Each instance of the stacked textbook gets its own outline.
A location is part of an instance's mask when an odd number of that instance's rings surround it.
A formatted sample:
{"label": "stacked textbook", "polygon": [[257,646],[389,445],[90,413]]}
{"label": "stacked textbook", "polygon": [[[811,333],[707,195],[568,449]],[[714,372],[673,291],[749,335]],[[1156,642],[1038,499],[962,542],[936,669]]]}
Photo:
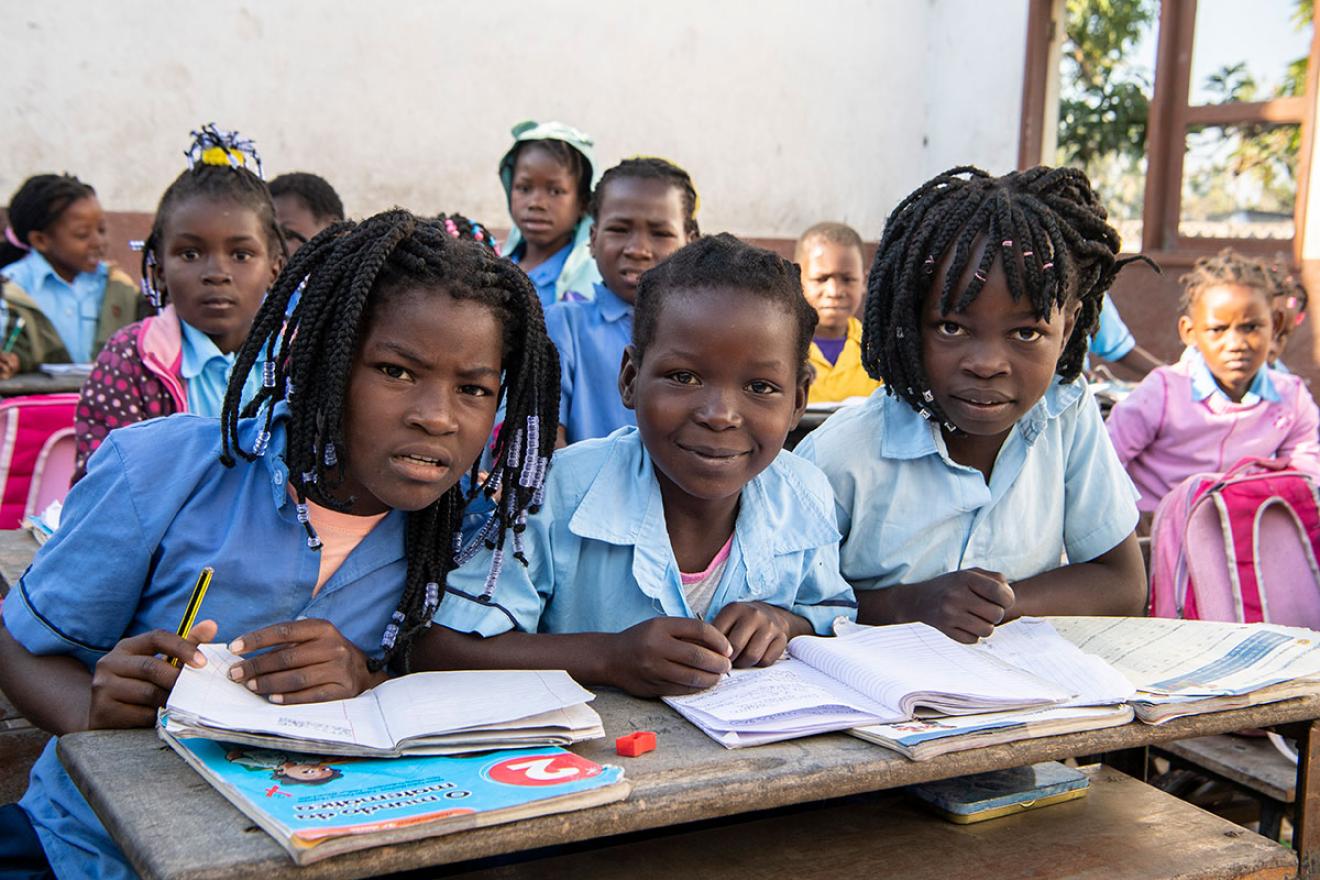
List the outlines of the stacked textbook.
{"label": "stacked textbook", "polygon": [[841,623],[835,638],[800,637],[789,642],[788,659],[765,669],[736,671],[711,690],[665,701],[717,741],[730,749],[843,729],[919,761],[953,751],[1024,739],[1122,725],[1135,718],[1154,724],[1185,715],[1246,706],[1320,692],[1320,634],[1292,627],[1136,618],[1062,618],[1024,618],[997,628],[991,637],[971,646],[955,642],[923,623],[872,627]]}
{"label": "stacked textbook", "polygon": [[202,645],[208,663],[202,668],[184,667],[158,720],[158,735],[233,804],[274,837],[299,865],[314,862],[343,852],[615,802],[626,797],[630,789],[619,767],[600,765],[557,747],[604,735],[599,716],[586,704],[595,697],[561,671],[497,671],[420,673],[395,678],[351,700],[287,706],[273,704],[228,678],[228,669],[240,659],[219,645]]}
{"label": "stacked textbook", "polygon": [[562,671],[489,671],[416,673],[391,679],[353,699],[287,706],[274,704],[228,678],[229,667],[242,660],[220,645],[203,645],[200,649],[209,662],[202,668],[185,666],[171,692],[159,726],[173,736],[196,736],[255,746],[269,746],[334,755],[387,757],[458,754],[488,749],[567,744],[604,735],[599,715],[586,704],[595,697]]}

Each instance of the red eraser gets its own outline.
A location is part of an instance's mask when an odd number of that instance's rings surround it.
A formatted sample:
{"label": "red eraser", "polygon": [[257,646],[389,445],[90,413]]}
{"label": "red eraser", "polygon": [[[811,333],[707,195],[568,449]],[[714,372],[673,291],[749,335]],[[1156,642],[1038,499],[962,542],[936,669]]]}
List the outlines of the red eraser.
{"label": "red eraser", "polygon": [[615,739],[616,753],[621,756],[630,757],[637,757],[645,753],[652,751],[656,748],[656,733],[648,731],[638,731]]}

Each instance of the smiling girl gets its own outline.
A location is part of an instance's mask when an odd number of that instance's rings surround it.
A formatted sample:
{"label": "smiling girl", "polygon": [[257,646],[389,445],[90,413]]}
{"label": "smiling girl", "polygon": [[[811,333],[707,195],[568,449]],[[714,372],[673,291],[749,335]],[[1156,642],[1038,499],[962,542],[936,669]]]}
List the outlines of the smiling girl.
{"label": "smiling girl", "polygon": [[1084,174],[1074,169],[1039,167],[994,178],[979,169],[957,168],[933,178],[901,202],[890,216],[871,271],[864,320],[863,361],[870,375],[886,384],[862,405],[833,417],[798,446],[796,452],[821,466],[834,488],[840,525],[842,572],[858,592],[859,620],[865,623],[925,622],[964,642],[991,634],[995,625],[1023,614],[1137,614],[1145,594],[1145,576],[1134,530],[1137,520],[1134,493],[1106,437],[1100,414],[1079,372],[1104,293],[1124,262],[1116,259],[1119,241]]}
{"label": "smiling girl", "polygon": [[636,413],[637,425],[558,451],[546,486],[544,511],[529,519],[520,544],[528,566],[506,566],[498,578],[489,577],[489,552],[475,557],[452,575],[436,628],[417,644],[415,664],[441,668],[565,668],[580,682],[616,686],[641,696],[687,693],[711,686],[732,666],[769,665],[781,656],[791,636],[828,631],[835,616],[854,614],[853,594],[838,572],[838,539],[829,487],[818,469],[781,449],[787,434],[805,409],[808,380],[807,353],[817,318],[801,293],[798,268],[776,255],[722,234],[690,245],[640,277],[633,337],[616,380],[624,403]]}
{"label": "smiling girl", "polygon": [[10,324],[2,330],[7,335],[20,316],[25,325],[11,353],[0,355],[0,378],[34,370],[43,363],[90,362],[112,334],[147,312],[130,277],[104,261],[106,245],[106,220],[94,189],[71,175],[42,174],[28,179],[11,198],[8,208],[9,223],[0,242],[0,278],[3,282],[3,299],[10,312]]}
{"label": "smiling girl", "polygon": [[[89,729],[151,726],[179,674],[169,658],[200,665],[199,641],[223,641],[245,659],[229,675],[274,703],[302,703],[355,696],[406,664],[408,645],[430,622],[455,559],[454,540],[467,497],[458,486],[487,441],[499,400],[508,402],[491,479],[504,488],[485,537],[497,550],[534,504],[552,447],[558,372],[534,291],[523,274],[482,245],[453,239],[443,225],[397,210],[328,231],[300,249],[263,304],[237,360],[220,421],[182,414],[113,431],[67,498],[61,526],[5,600],[0,635],[0,686],[27,719],[56,734]],[[136,877],[58,761],[53,740],[37,763],[21,804],[0,807],[0,838],[40,840],[34,853],[60,877]],[[201,567],[215,568],[200,622],[185,640],[173,632]],[[256,418],[239,418],[245,379],[254,370],[261,376]],[[289,300],[301,289],[301,299],[286,321]]]}
{"label": "smiling girl", "polygon": [[[81,392],[75,417],[76,449],[74,483],[84,476],[89,458],[112,429],[181,411],[212,417],[219,415],[237,349],[242,345],[263,297],[284,263],[284,244],[267,187],[252,169],[261,165],[252,143],[209,125],[196,133],[189,153],[192,164],[164,192],[143,251],[143,291],[160,313],[124,328],[108,340]],[[244,391],[249,401],[259,386],[260,374],[252,374]]]}

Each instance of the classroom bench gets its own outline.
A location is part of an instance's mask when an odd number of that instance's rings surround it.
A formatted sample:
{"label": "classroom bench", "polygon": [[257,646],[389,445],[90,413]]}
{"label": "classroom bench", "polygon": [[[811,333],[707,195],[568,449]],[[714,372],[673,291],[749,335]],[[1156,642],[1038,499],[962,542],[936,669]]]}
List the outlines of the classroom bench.
{"label": "classroom bench", "polygon": [[[297,869],[281,848],[214,790],[148,730],[82,732],[61,738],[58,752],[73,779],[144,878],[190,877],[194,880],[353,878],[448,864],[458,871],[492,867],[472,861],[589,841],[593,848],[619,844],[618,835],[662,831],[677,847],[687,847],[692,824],[766,810],[854,796],[915,783],[1077,755],[1095,754],[1253,727],[1288,726],[1301,745],[1294,833],[1303,877],[1320,877],[1320,780],[1312,771],[1320,766],[1320,696],[1178,720],[1154,727],[1140,724],[988,747],[917,762],[840,733],[739,750],[725,750],[662,704],[602,690],[594,705],[603,718],[607,738],[574,747],[579,754],[601,763],[622,763],[634,788],[628,800],[613,805],[358,852]],[[1278,866],[1277,850],[1266,848],[1269,858],[1244,864],[1241,871],[1210,875],[1192,873],[1186,859],[1176,860],[1182,869],[1163,876],[1288,876],[1297,865]],[[658,749],[635,760],[613,755],[613,738],[640,728],[658,733]],[[1060,849],[1034,877],[1071,876],[1066,859],[1068,838],[1082,827],[1055,835]],[[1235,847],[1250,832],[1225,826],[1203,838],[1203,844]],[[1132,826],[1158,843],[1168,831],[1156,818],[1131,814]],[[787,859],[793,848],[787,835],[771,835],[762,847]],[[639,863],[622,869],[662,877]],[[1069,816],[1067,804],[1038,812],[1044,822],[1050,809]],[[886,834],[883,823],[873,833]]]}
{"label": "classroom bench", "polygon": [[30,564],[39,546],[31,534],[26,530],[0,530],[0,598],[4,597],[18,580]]}
{"label": "classroom bench", "polygon": [[1297,767],[1266,738],[1226,735],[1215,735],[1162,744],[1155,752],[1169,759],[1173,767],[1191,770],[1200,777],[1208,776],[1248,795],[1260,805],[1260,834],[1278,840],[1284,814],[1295,801]]}
{"label": "classroom bench", "polygon": [[0,397],[11,397],[27,395],[78,392],[83,382],[88,377],[85,373],[52,376],[45,373],[21,373],[6,379],[0,379]]}

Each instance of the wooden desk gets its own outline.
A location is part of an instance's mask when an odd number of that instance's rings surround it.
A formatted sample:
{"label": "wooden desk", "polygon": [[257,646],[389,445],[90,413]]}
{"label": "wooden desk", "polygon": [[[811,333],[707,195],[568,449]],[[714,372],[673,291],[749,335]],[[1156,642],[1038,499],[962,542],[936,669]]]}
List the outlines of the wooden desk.
{"label": "wooden desk", "polygon": [[[723,749],[662,704],[602,691],[594,704],[604,720],[607,738],[575,747],[580,754],[602,763],[622,763],[634,787],[629,800],[617,804],[356,853],[297,869],[280,847],[226,801],[149,731],[91,731],[62,737],[58,752],[73,779],[144,878],[190,877],[194,880],[363,877],[589,840],[606,845],[600,838],[796,804],[827,800],[930,780],[1066,757],[1147,746],[1153,743],[1255,727],[1293,724],[1303,757],[1299,767],[1296,836],[1304,877],[1320,876],[1320,781],[1311,772],[1320,762],[1320,697],[1172,721],[1157,728],[1136,723],[1119,728],[1031,740],[943,756],[919,763],[846,735],[834,734],[733,751]],[[639,728],[658,732],[659,750],[636,759],[620,759],[613,754],[613,738]]]}
{"label": "wooden desk", "polygon": [[88,377],[84,374],[59,376],[53,376],[41,372],[19,374],[7,379],[0,380],[0,397],[10,397],[39,394],[78,392],[83,382]]}
{"label": "wooden desk", "polygon": [[0,597],[4,597],[26,570],[30,564],[39,546],[28,530],[18,530],[0,530]]}

